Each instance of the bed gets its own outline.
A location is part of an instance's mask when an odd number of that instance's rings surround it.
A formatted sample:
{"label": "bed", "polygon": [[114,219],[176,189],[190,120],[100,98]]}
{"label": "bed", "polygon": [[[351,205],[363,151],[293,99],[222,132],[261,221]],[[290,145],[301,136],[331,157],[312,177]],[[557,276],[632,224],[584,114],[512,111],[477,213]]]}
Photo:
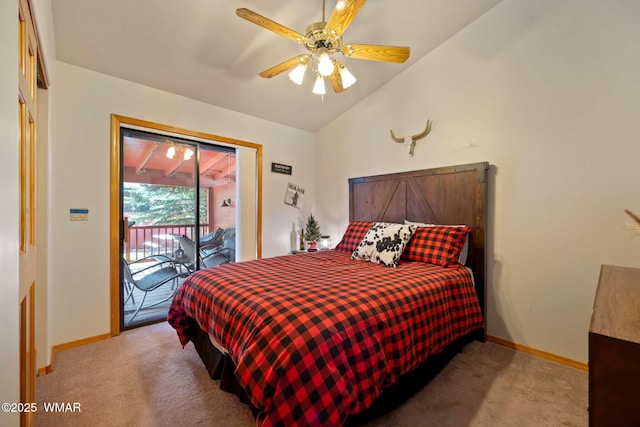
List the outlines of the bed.
{"label": "bed", "polygon": [[[425,170],[349,179],[349,225],[340,243],[332,250],[262,259],[226,265],[199,271],[190,276],[176,292],[168,316],[169,323],[175,328],[183,346],[192,341],[212,378],[221,378],[221,388],[234,392],[253,407],[257,425],[343,425],[351,415],[366,412],[388,390],[405,378],[415,376],[434,359],[471,338],[484,340],[486,189],[488,163],[477,163]],[[393,266],[384,265],[390,258],[380,257],[379,263],[353,256],[368,251],[366,240],[389,229],[395,237],[409,231],[401,248],[394,247]],[[465,265],[460,263],[462,242],[442,244],[442,236],[459,236],[462,225],[468,238]],[[430,243],[418,246],[415,242],[433,242],[434,232],[439,242],[435,250]],[[405,221],[419,222],[422,226],[408,225]],[[380,238],[372,246],[380,248]],[[445,255],[435,259],[433,253]]]}

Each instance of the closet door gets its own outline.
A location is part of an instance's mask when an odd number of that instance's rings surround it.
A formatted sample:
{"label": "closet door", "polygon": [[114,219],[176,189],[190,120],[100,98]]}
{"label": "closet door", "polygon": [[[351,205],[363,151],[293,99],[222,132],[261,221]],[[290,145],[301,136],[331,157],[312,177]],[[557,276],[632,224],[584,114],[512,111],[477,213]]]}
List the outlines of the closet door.
{"label": "closet door", "polygon": [[[18,130],[19,160],[19,193],[20,197],[19,252],[20,355],[20,402],[35,402],[36,351],[35,346],[35,312],[36,272],[37,265],[35,232],[36,228],[35,203],[36,187],[35,170],[36,134],[37,88],[38,44],[27,0],[19,0],[19,60],[18,100],[17,105],[19,112]],[[21,416],[21,425],[32,425],[31,412],[23,412]]]}

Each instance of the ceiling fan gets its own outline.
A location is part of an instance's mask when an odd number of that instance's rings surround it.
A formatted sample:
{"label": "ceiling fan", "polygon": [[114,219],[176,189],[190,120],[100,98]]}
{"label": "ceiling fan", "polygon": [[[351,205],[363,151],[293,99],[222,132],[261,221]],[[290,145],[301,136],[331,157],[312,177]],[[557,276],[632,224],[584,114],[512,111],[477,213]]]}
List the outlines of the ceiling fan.
{"label": "ceiling fan", "polygon": [[300,86],[309,63],[316,75],[316,81],[313,89],[314,93],[325,94],[324,77],[329,77],[333,90],[337,93],[342,92],[355,83],[356,79],[347,69],[344,64],[332,58],[332,55],[340,53],[346,57],[367,60],[402,63],[408,59],[410,52],[410,47],[373,45],[367,44],[344,44],[342,38],[343,34],[364,4],[367,0],[339,0],[327,22],[325,18],[325,1],[322,0],[322,21],[313,23],[306,28],[305,34],[301,34],[265,17],[245,8],[238,8],[235,15],[303,45],[310,52],[292,58],[259,73],[260,77],[271,78],[283,72],[293,69],[289,74],[290,79]]}

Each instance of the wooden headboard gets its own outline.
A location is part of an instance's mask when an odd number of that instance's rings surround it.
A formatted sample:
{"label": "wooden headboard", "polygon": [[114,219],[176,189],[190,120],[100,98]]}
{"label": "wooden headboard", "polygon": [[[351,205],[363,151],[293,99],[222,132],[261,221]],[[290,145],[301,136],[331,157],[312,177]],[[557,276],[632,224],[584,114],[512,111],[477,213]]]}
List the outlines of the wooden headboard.
{"label": "wooden headboard", "polygon": [[476,289],[484,316],[486,301],[485,295],[486,267],[485,245],[487,214],[487,191],[486,191],[489,162],[478,163],[349,179],[349,221],[378,221],[402,223],[405,219],[418,222],[452,225],[465,224],[471,228],[469,252],[466,265],[473,270]]}

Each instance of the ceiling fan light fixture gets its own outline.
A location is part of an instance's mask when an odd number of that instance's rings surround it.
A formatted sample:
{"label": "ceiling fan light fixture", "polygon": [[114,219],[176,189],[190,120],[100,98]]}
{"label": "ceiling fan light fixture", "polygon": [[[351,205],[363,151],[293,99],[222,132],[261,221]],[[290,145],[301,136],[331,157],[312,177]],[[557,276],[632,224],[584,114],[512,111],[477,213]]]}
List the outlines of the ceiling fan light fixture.
{"label": "ceiling fan light fixture", "polygon": [[326,20],[325,11],[325,0],[322,0],[322,20],[309,25],[303,35],[287,27],[245,8],[236,9],[236,15],[250,22],[296,42],[304,46],[309,53],[302,55],[298,55],[259,73],[261,77],[272,78],[288,70],[290,79],[298,85],[302,84],[307,66],[310,61],[313,73],[318,75],[312,93],[325,94],[323,77],[328,77],[334,93],[339,93],[356,83],[355,77],[339,62],[332,58],[333,54],[340,53],[346,57],[365,60],[398,63],[404,63],[409,57],[411,48],[404,46],[395,46],[364,44],[344,44],[342,36],[367,0],[338,0],[331,15]]}
{"label": "ceiling fan light fixture", "polygon": [[186,148],[183,154],[183,160],[185,161],[189,160],[193,157],[194,153],[194,150],[190,148]]}
{"label": "ceiling fan light fixture", "polygon": [[342,85],[343,89],[346,89],[353,85],[357,80],[353,75],[344,65],[340,64],[339,70],[340,78],[341,76]]}
{"label": "ceiling fan light fixture", "polygon": [[167,150],[166,157],[170,159],[173,159],[175,155],[176,150],[174,146],[172,144]]}
{"label": "ceiling fan light fixture", "polygon": [[326,94],[325,85],[323,76],[319,74],[316,79],[312,92],[315,94],[322,95]]}
{"label": "ceiling fan light fixture", "polygon": [[329,55],[328,49],[322,47],[317,50],[318,65],[317,66],[318,71],[321,75],[325,77],[329,76],[333,73],[335,65],[334,65],[333,61]]}

